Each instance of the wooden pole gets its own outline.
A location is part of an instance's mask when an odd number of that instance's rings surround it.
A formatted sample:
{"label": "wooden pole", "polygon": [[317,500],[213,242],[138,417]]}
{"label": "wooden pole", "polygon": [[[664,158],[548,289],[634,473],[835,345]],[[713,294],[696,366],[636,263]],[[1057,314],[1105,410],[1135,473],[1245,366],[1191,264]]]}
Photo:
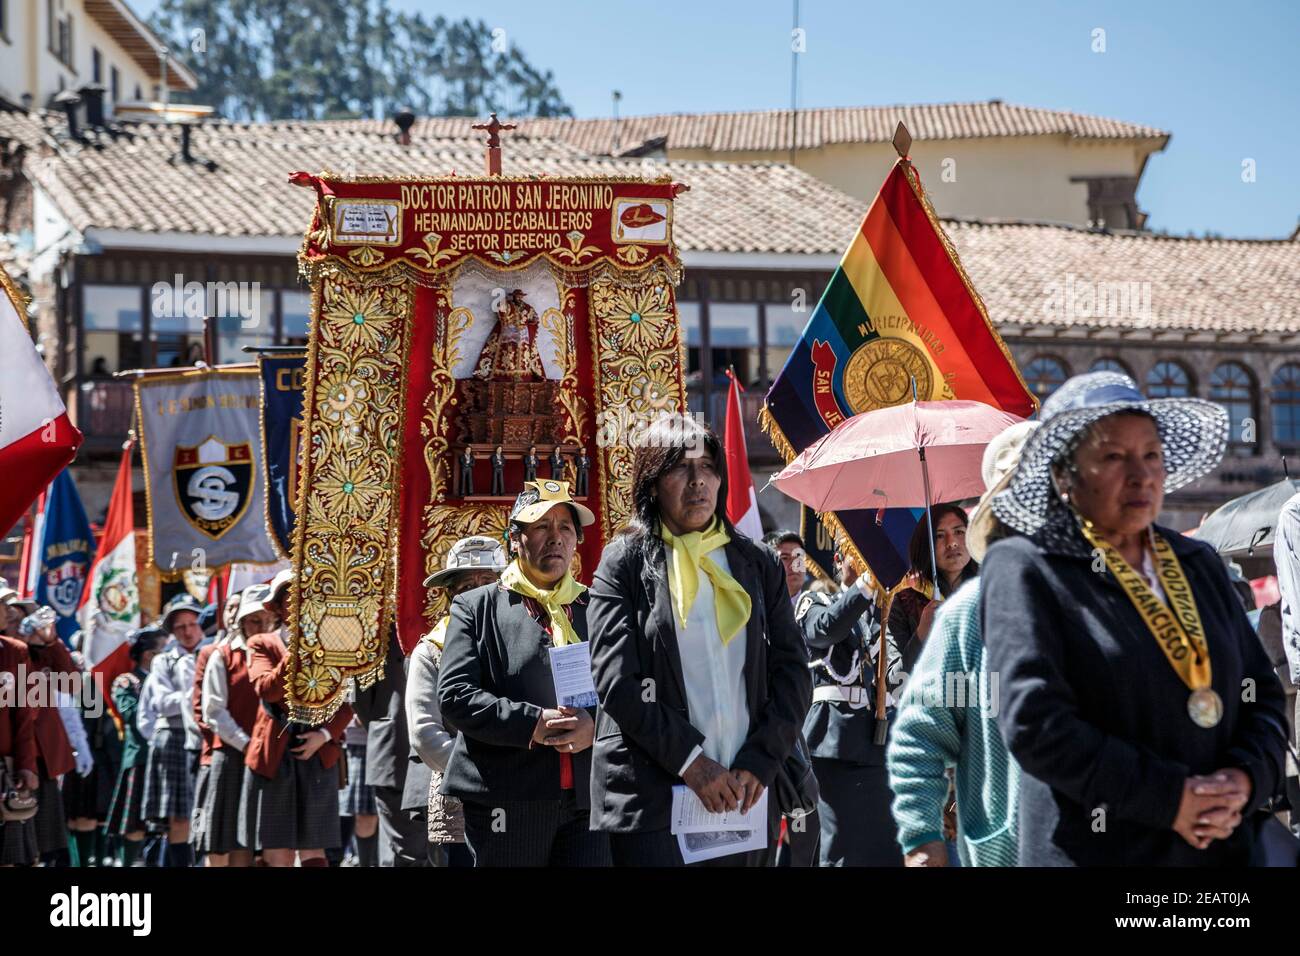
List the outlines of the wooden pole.
{"label": "wooden pole", "polygon": [[203,344],[204,362],[210,367],[214,367],[217,363],[217,317],[208,315],[203,319]]}

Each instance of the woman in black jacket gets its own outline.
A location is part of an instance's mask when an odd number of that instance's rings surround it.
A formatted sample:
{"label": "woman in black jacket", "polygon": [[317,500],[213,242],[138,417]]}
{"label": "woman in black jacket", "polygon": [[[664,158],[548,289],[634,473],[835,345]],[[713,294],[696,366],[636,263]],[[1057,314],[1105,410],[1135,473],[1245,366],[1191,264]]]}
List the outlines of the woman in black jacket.
{"label": "woman in black jacket", "polygon": [[1027,442],[1011,485],[992,500],[997,517],[1026,536],[999,541],[989,549],[982,570],[982,611],[989,670],[1001,683],[998,722],[1009,749],[1024,770],[1020,795],[1020,864],[1025,865],[1245,865],[1255,844],[1254,812],[1273,797],[1282,780],[1285,739],[1282,689],[1216,554],[1206,545],[1154,524],[1165,494],[1213,470],[1222,455],[1229,424],[1221,407],[1195,399],[1146,400],[1126,376],[1094,372],[1068,381],[1042,408],[1043,424]]}
{"label": "woman in black jacket", "polygon": [[[749,810],[771,784],[791,751],[809,705],[811,680],[780,563],[770,550],[740,535],[726,519],[726,466],[716,434],[685,416],[661,418],[640,437],[632,463],[634,522],[605,549],[593,583],[589,613],[593,669],[600,700],[591,781],[593,828],[608,832],[615,865],[682,865],[682,853],[670,827],[673,786],[689,786],[709,811]],[[761,865],[765,854],[760,851],[708,860],[719,865]],[[769,818],[778,811],[769,799]]]}

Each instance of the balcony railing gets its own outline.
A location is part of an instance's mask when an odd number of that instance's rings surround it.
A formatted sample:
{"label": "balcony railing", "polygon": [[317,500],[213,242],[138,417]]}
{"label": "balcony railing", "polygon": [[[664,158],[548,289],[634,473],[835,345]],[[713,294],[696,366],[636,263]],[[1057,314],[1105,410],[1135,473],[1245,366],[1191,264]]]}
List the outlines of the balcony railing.
{"label": "balcony railing", "polygon": [[[744,427],[746,446],[751,461],[778,462],[780,458],[771,442],[758,424],[758,415],[763,403],[764,392],[755,388],[740,394],[741,414]],[[712,392],[706,409],[701,391],[694,388],[688,389],[688,406],[692,412],[703,412],[707,421],[715,430],[720,438],[724,439],[727,392],[726,387],[719,387]]]}
{"label": "balcony railing", "polygon": [[93,448],[111,448],[125,440],[132,423],[134,410],[132,386],[130,382],[111,379],[89,379],[82,381],[77,391],[77,425],[85,437],[88,445]]}

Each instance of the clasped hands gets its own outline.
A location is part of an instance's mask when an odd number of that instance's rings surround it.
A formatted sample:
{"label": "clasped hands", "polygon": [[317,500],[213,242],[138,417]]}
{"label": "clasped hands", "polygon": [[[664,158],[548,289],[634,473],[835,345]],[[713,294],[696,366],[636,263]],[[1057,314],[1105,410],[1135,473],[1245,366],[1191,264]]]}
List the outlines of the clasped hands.
{"label": "clasped hands", "polygon": [[1172,828],[1193,847],[1204,851],[1214,839],[1227,839],[1242,821],[1242,812],[1251,797],[1252,783],[1248,774],[1237,768],[1224,768],[1209,774],[1189,777],[1185,782],[1179,808]]}
{"label": "clasped hands", "polygon": [[544,709],[534,729],[530,745],[550,746],[560,752],[579,753],[591,747],[594,739],[595,725],[591,715],[583,708],[561,707]]}
{"label": "clasped hands", "polygon": [[761,796],[765,788],[751,772],[741,769],[729,769],[701,754],[692,762],[683,775],[684,782],[699,798],[709,812],[718,813],[739,809],[743,813],[748,813]]}

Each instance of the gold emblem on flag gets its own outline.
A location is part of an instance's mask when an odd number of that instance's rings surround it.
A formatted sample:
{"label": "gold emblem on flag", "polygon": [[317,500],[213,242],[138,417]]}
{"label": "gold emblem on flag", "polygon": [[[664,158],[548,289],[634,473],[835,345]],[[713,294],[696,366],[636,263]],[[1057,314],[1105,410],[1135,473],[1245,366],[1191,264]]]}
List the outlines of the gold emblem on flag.
{"label": "gold emblem on flag", "polygon": [[843,390],[854,414],[885,407],[890,407],[912,400],[911,379],[915,376],[919,400],[930,400],[933,381],[933,371],[930,361],[920,349],[903,339],[895,338],[877,338],[856,349],[845,366],[843,378]]}

